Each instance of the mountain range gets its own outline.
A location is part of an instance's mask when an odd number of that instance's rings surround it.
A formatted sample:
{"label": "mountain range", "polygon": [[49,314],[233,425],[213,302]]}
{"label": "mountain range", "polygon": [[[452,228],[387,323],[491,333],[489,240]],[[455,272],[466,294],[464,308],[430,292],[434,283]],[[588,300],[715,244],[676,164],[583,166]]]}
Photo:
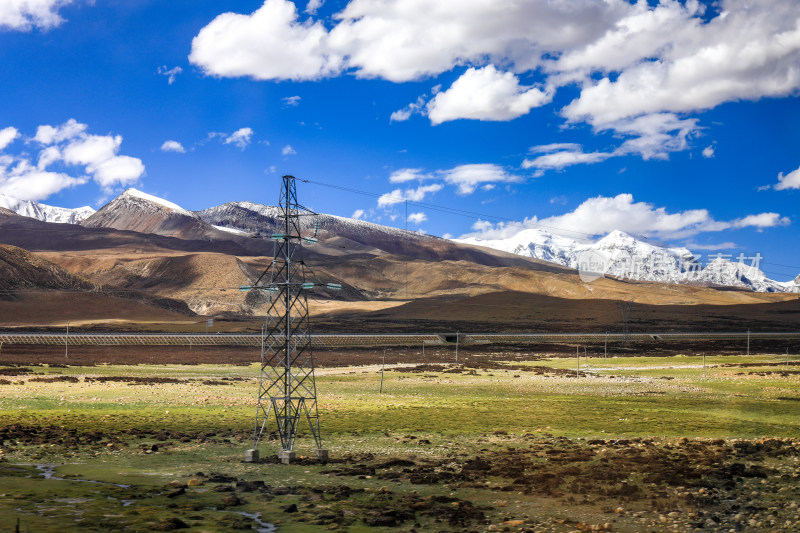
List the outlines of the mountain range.
{"label": "mountain range", "polygon": [[96,212],[95,210],[87,206],[73,209],[50,206],[39,202],[18,200],[4,194],[0,193],[0,208],[4,208],[23,216],[30,217],[45,222],[78,224]]}
{"label": "mountain range", "polygon": [[536,227],[523,230],[508,238],[494,239],[465,238],[456,240],[462,243],[488,247],[516,254],[548,261],[591,274],[602,274],[624,279],[665,283],[726,286],[743,288],[759,292],[800,292],[800,275],[792,281],[780,282],[769,279],[759,267],[761,258],[757,255],[752,257],[711,254],[712,260],[704,263],[700,256],[683,247],[664,247],[651,244],[620,231],[614,231],[595,242],[587,242],[556,234]]}
{"label": "mountain range", "polygon": [[[316,235],[319,243],[304,247],[306,263],[318,280],[342,284],[342,292],[319,291],[310,303],[316,316],[326,316],[337,324],[352,319],[356,327],[379,322],[383,331],[404,323],[406,328],[459,327],[468,321],[473,329],[558,328],[614,327],[620,318],[614,302],[627,301],[643,307],[638,315],[647,327],[674,325],[676,317],[697,327],[695,319],[744,323],[758,308],[766,323],[792,319],[797,298],[791,285],[772,282],[757,269],[741,270],[737,262],[714,262],[703,269],[701,279],[688,279],[692,254],[687,249],[659,247],[616,231],[595,243],[583,243],[538,230],[528,230],[504,242],[450,240],[347,218],[321,214],[303,219],[304,233]],[[41,277],[11,285],[24,288],[13,304],[34,306],[25,313],[0,306],[2,316],[43,316],[42,305],[52,317],[81,312],[93,320],[114,320],[126,310],[140,322],[154,321],[155,315],[174,322],[180,314],[242,317],[263,315],[263,303],[254,292],[242,293],[237,287],[254,282],[273,256],[274,242],[268,238],[280,225],[278,208],[244,201],[228,203],[200,211],[191,211],[159,198],[131,188],[87,217],[88,210],[66,210],[5,199],[0,211],[0,241],[32,253],[7,254],[14,267],[6,270],[22,277],[39,270],[26,263],[42,259],[95,286],[93,301],[107,297],[108,302],[77,309],[63,295],[64,309],[56,309],[57,297],[34,294],[37,283],[50,294],[61,285],[41,282]],[[588,255],[606,259],[604,277],[590,270],[591,284],[581,263]],[[57,220],[75,220],[80,223],[53,223],[55,211],[61,214]],[[143,313],[144,305],[159,309]]]}
{"label": "mountain range", "polygon": [[[614,231],[594,242],[572,238],[537,228],[526,228],[504,239],[481,239],[473,237],[453,240],[458,243],[488,248],[548,262],[579,271],[587,271],[589,259],[601,271],[592,273],[639,281],[693,285],[712,285],[742,288],[758,292],[800,292],[800,275],[792,281],[782,282],[769,279],[759,267],[759,257],[735,257],[716,254],[711,261],[701,261],[701,257],[686,248],[658,246],[619,231]],[[200,211],[188,211],[171,202],[130,188],[96,212],[90,207],[71,209],[50,206],[0,195],[0,205],[19,214],[45,222],[80,224],[87,227],[112,228],[189,239],[223,239],[230,236],[249,237],[265,237],[264,229],[274,227],[279,208],[246,201],[227,203]],[[311,222],[307,218],[306,230],[320,231],[330,238],[343,238],[375,246],[377,240],[397,253],[412,253],[405,245],[421,240],[444,240],[412,233],[359,220],[321,214]]]}

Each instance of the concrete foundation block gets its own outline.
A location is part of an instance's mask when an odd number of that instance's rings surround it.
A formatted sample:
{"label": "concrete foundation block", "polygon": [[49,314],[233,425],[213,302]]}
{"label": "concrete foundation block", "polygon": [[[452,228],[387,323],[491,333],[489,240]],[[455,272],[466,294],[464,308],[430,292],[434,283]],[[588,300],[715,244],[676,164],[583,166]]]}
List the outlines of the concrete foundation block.
{"label": "concrete foundation block", "polygon": [[296,453],[291,450],[280,450],[278,453],[278,457],[281,463],[289,465],[296,457]]}
{"label": "concrete foundation block", "polygon": [[244,462],[249,463],[259,463],[259,453],[258,449],[249,449],[245,451]]}

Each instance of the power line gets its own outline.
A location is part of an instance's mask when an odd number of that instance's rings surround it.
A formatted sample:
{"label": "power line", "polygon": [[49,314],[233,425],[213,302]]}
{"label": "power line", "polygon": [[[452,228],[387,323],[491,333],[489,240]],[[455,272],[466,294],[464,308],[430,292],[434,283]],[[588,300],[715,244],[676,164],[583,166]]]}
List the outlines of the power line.
{"label": "power line", "polygon": [[471,218],[479,217],[485,219],[491,219],[497,221],[524,228],[529,228],[533,226],[581,235],[588,237],[592,237],[596,234],[537,223],[531,223],[527,225],[515,220],[477,212],[459,209],[428,203],[409,200],[403,196],[396,196],[389,193],[380,194],[342,186],[320,182],[313,180],[302,180],[305,182],[311,184],[363,195],[380,198],[381,197],[390,198],[399,203],[405,202],[409,204],[418,206],[437,211],[464,217]]}
{"label": "power line", "polygon": [[[353,188],[311,180],[300,180],[306,183],[326,187],[351,193],[364,195],[378,198],[385,197],[396,201],[392,203],[404,203],[418,206],[437,211],[464,217],[471,218],[475,217],[503,222],[509,225],[528,229],[533,226],[562,232],[566,232],[584,236],[588,238],[595,237],[596,234],[544,224],[531,222],[526,224],[510,219],[493,215],[443,206],[424,202],[420,202],[409,200],[404,196],[397,196],[390,193],[380,194]],[[763,261],[762,264],[767,264],[800,270],[800,266],[796,265],[787,265]],[[783,273],[769,272],[764,272],[778,275],[788,275]],[[643,239],[648,240],[645,236],[638,236]]]}

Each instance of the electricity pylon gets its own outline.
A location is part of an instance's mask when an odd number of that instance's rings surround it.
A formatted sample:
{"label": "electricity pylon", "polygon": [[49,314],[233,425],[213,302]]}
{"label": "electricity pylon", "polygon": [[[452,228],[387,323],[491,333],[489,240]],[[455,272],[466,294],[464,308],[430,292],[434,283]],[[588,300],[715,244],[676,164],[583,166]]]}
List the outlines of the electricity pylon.
{"label": "electricity pylon", "polygon": [[245,462],[259,462],[258,445],[270,420],[270,413],[274,414],[281,445],[278,456],[283,463],[288,464],[295,458],[294,445],[301,418],[307,421],[316,444],[315,455],[322,460],[327,460],[327,450],[323,449],[320,432],[307,296],[307,290],[321,285],[336,291],[342,286],[333,283],[323,284],[305,281],[310,273],[302,259],[303,243],[316,243],[316,237],[304,237],[301,233],[300,217],[317,215],[298,203],[294,177],[287,175],[282,178],[279,221],[282,227],[270,237],[276,242],[273,260],[253,285],[240,287],[244,291],[254,290],[265,292],[269,297],[264,336],[262,342],[259,389],[252,448],[245,453]]}

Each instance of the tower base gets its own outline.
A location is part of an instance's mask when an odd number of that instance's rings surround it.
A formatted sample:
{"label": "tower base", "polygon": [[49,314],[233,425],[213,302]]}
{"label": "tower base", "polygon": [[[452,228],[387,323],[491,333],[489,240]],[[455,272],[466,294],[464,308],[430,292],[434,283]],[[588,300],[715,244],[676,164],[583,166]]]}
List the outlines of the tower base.
{"label": "tower base", "polygon": [[244,462],[249,463],[259,463],[259,453],[258,449],[249,449],[245,451]]}
{"label": "tower base", "polygon": [[296,457],[296,453],[291,450],[280,450],[278,453],[278,457],[281,463],[289,465]]}

